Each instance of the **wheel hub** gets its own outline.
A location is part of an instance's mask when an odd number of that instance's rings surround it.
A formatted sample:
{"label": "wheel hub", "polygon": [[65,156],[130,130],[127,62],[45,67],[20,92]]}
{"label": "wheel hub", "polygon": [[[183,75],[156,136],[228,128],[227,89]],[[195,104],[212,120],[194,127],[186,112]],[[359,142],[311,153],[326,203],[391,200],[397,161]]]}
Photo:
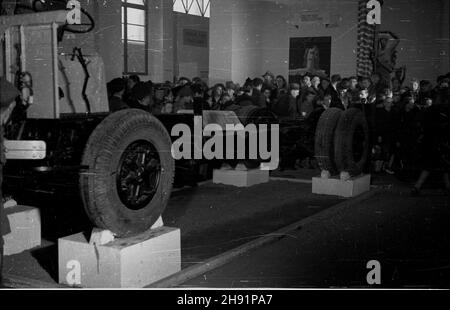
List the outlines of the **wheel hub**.
{"label": "wheel hub", "polygon": [[137,141],[130,145],[124,152],[120,161],[117,176],[117,187],[119,196],[123,204],[128,208],[132,210],[139,210],[145,207],[153,198],[158,188],[162,170],[159,155],[154,146],[149,141]]}

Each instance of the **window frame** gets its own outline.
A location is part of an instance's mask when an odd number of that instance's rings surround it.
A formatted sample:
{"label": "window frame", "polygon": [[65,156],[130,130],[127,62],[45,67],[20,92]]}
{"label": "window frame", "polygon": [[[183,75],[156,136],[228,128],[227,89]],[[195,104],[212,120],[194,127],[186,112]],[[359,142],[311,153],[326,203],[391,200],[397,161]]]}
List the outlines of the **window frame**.
{"label": "window frame", "polygon": [[[174,12],[196,16],[199,16],[205,18],[210,18],[210,12],[207,16],[208,9],[210,11],[211,4],[211,0],[173,0],[173,8]],[[181,11],[175,10],[175,4],[180,2],[183,8],[183,12]],[[201,15],[191,13],[192,8],[193,6],[197,7],[200,14]],[[205,7],[205,3],[206,1],[206,5]],[[188,2],[185,1],[190,1]]]}
{"label": "window frame", "polygon": [[[148,37],[149,33],[148,6],[148,0],[143,0],[144,5],[129,3],[128,0],[121,0],[121,11],[123,8],[123,18],[122,22],[123,32],[123,36],[122,40],[123,44],[124,60],[123,75],[148,75],[149,70],[148,69],[149,65],[148,54],[149,46]],[[128,37],[128,18],[127,9],[130,8],[141,10],[144,10],[145,14],[145,35],[144,48],[145,68],[144,72],[133,72],[129,70],[128,65],[128,45],[130,41]]]}

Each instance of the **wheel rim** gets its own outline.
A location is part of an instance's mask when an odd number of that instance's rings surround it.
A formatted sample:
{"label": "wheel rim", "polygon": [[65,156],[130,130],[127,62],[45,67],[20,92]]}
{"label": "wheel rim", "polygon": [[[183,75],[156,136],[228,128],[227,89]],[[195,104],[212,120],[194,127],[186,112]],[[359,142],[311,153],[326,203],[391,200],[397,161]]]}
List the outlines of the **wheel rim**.
{"label": "wheel rim", "polygon": [[136,141],[129,146],[124,152],[120,161],[117,176],[117,188],[119,196],[122,202],[128,209],[135,210],[140,210],[144,208],[151,202],[155,195],[159,185],[162,169],[159,155],[155,147],[149,141]]}

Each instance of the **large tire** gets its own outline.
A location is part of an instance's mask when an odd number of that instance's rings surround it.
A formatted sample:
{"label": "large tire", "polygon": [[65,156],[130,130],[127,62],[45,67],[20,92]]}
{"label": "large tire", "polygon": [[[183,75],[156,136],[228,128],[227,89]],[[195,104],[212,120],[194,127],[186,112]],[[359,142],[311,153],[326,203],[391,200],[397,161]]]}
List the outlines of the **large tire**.
{"label": "large tire", "polygon": [[337,167],[340,172],[347,172],[352,176],[357,176],[361,174],[367,161],[369,154],[369,129],[367,121],[361,110],[357,109],[349,109],[342,115],[335,133],[335,156]]}
{"label": "large tire", "polygon": [[235,111],[236,114],[240,120],[243,125],[245,126],[249,124],[272,124],[276,123],[276,118],[274,114],[269,110],[265,108],[261,108],[257,106],[252,105],[250,106],[245,106]]}
{"label": "large tire", "polygon": [[342,110],[335,108],[329,108],[322,114],[320,118],[316,128],[315,139],[315,156],[319,166],[321,170],[325,170],[330,172],[332,174],[336,174],[337,172],[334,153],[335,152],[334,148],[335,132],[342,114]]}
{"label": "large tire", "polygon": [[171,155],[171,139],[163,125],[149,113],[139,110],[130,109],[117,112],[106,118],[94,131],[89,139],[83,155],[82,165],[89,168],[80,175],[80,187],[81,195],[87,215],[96,226],[111,231],[120,237],[132,236],[149,230],[161,215],[168,203],[173,185],[175,166],[174,160]]}
{"label": "large tire", "polygon": [[[234,110],[240,121],[245,127],[250,124],[254,124],[257,126],[261,124],[266,124],[270,127],[271,124],[275,124],[277,121],[276,117],[270,110],[253,105],[243,106],[238,109]],[[250,170],[260,168],[262,161],[258,159],[248,159],[243,161],[235,160],[227,160],[226,163],[230,165],[234,169],[240,162],[244,164],[246,168]]]}

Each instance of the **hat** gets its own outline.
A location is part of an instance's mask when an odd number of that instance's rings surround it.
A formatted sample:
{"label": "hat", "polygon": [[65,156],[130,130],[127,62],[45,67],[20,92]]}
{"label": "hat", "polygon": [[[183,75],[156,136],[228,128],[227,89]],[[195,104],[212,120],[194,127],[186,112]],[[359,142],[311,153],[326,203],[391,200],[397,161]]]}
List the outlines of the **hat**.
{"label": "hat", "polygon": [[124,79],[120,78],[115,78],[117,79],[114,79],[107,84],[107,87],[110,92],[114,94],[119,92],[125,89],[126,85]]}
{"label": "hat", "polygon": [[297,83],[291,83],[289,86],[290,90],[300,90],[300,85]]}
{"label": "hat", "polygon": [[1,77],[0,80],[0,106],[2,107],[6,107],[10,105],[20,94],[16,87],[5,79],[5,78]]}
{"label": "hat", "polygon": [[135,99],[140,100],[141,100],[150,95],[151,95],[152,87],[152,85],[148,83],[144,83],[140,82],[133,88],[132,92],[133,94],[132,95]]}
{"label": "hat", "polygon": [[189,86],[185,86],[181,88],[178,92],[177,96],[181,97],[180,98],[192,96],[192,91],[190,87]]}
{"label": "hat", "polygon": [[275,79],[275,77],[273,73],[269,71],[268,71],[263,75],[261,76],[264,77],[269,76],[273,78],[271,79]]}

